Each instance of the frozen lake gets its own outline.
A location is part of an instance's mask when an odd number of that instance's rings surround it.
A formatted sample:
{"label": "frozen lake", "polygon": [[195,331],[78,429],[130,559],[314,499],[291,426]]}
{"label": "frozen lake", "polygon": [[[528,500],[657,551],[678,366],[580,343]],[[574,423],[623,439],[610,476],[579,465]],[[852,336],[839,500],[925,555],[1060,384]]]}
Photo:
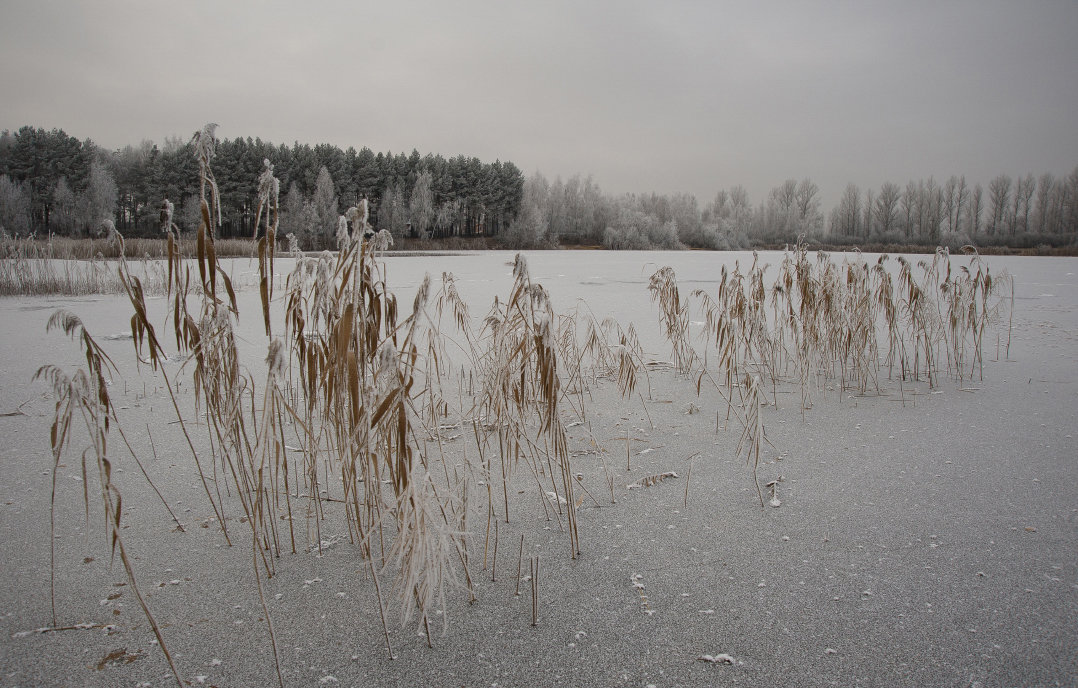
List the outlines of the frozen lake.
{"label": "frozen lake", "polygon": [[[283,555],[266,587],[287,685],[322,685],[408,685],[419,675],[437,685],[717,685],[1067,685],[1076,672],[1078,449],[1078,259],[1074,258],[985,257],[994,275],[1005,270],[1016,278],[1011,360],[995,360],[996,326],[986,333],[984,379],[958,381],[942,376],[937,389],[885,380],[881,395],[834,394],[829,386],[805,415],[798,413],[796,383],[787,383],[780,408],[767,408],[763,481],[776,479],[782,508],[761,508],[738,445],[738,427],[717,427],[726,404],[671,370],[653,371],[647,397],[624,400],[612,379],[597,380],[588,396],[587,425],[574,421],[568,435],[581,487],[582,556],[570,561],[558,523],[547,520],[527,471],[519,472],[513,522],[502,521],[497,573],[485,567],[483,519],[469,521],[478,603],[468,604],[457,590],[448,604],[449,630],[429,649],[414,629],[390,625],[399,659],[387,660],[373,591],[346,530],[330,518],[323,525],[328,551]],[[41,364],[86,365],[76,345],[44,324],[57,308],[77,313],[121,370],[111,389],[127,434],[188,530],[179,534],[125,454],[116,458],[124,499],[124,538],[136,559],[135,569],[183,674],[208,685],[272,685],[275,679],[261,604],[252,581],[251,547],[224,547],[158,377],[134,365],[126,296],[0,298],[2,445],[0,449],[0,528],[9,535],[1,544],[0,685],[169,685],[167,669],[117,564],[112,565],[97,511],[86,520],[78,455],[71,451],[61,464],[56,538],[48,532],[52,460],[48,440],[54,400],[32,375]],[[527,251],[531,279],[547,288],[557,313],[586,304],[596,317],[634,323],[649,357],[671,359],[647,285],[657,268],[672,266],[684,297],[697,288],[714,291],[722,266],[750,268],[752,253]],[[496,295],[504,300],[512,286],[512,252],[384,257],[387,279],[404,317],[426,273],[435,294],[443,272],[452,272],[477,328]],[[254,260],[222,260],[237,286],[241,318],[236,333],[242,362],[260,385],[266,353]],[[538,626],[530,625],[530,597],[516,594],[517,551],[543,558]],[[49,622],[49,543],[57,545],[59,623],[89,625],[83,630],[34,632]],[[162,296],[147,301],[166,351],[176,351]],[[283,257],[276,262],[275,316],[280,324],[284,279],[295,263]],[[766,287],[775,280],[782,252],[763,252]],[[679,476],[644,490],[630,484],[669,471]],[[733,656],[732,667],[700,660],[721,653]],[[183,382],[180,402],[191,402],[191,385]],[[446,443],[461,452],[468,434]],[[123,663],[106,662],[120,649]],[[953,270],[970,261],[956,255]]]}

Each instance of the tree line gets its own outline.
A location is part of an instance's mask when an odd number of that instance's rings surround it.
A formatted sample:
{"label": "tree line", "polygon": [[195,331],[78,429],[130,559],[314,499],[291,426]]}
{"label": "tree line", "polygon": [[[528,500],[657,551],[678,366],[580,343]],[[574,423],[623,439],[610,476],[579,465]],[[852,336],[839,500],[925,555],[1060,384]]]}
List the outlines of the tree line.
{"label": "tree line", "polygon": [[[339,214],[365,198],[369,200],[373,225],[390,230],[397,236],[496,236],[518,213],[524,176],[512,162],[483,163],[477,157],[384,153],[324,144],[275,145],[257,138],[218,139],[212,167],[219,187],[222,219],[220,236],[254,236],[258,179],[268,159],[282,188],[280,232],[296,234],[306,249],[331,245]],[[25,126],[14,132],[0,132],[0,227],[11,233],[52,233],[77,236],[98,232],[103,220],[112,220],[122,233],[143,237],[159,233],[159,206],[166,197],[176,206],[178,225],[191,230],[198,224],[199,174],[192,142],[168,137],[161,146],[149,141],[115,151],[104,150],[90,140],[80,141],[59,129],[47,130]]]}
{"label": "tree line", "polygon": [[[372,226],[391,231],[395,237],[491,237],[506,248],[535,248],[574,244],[619,249],[679,248],[734,249],[794,243],[801,235],[822,243],[852,246],[887,244],[933,247],[938,245],[1071,246],[1078,244],[1078,166],[1067,175],[998,175],[985,188],[956,175],[941,183],[932,178],[863,189],[851,182],[829,213],[823,212],[820,189],[810,178],[784,180],[755,205],[741,185],[721,190],[702,208],[693,194],[605,194],[591,177],[548,180],[538,171],[526,179],[513,162],[483,163],[476,157],[382,153],[324,144],[279,145],[243,137],[217,140],[213,167],[220,191],[223,236],[254,236],[258,177],[268,159],[282,189],[280,233],[295,235],[305,249],[332,247],[338,215],[365,197],[370,203]],[[159,232],[158,208],[165,197],[174,203],[180,228],[193,229],[198,223],[198,166],[191,141],[175,138],[108,151],[61,131],[29,127],[0,133],[0,227],[10,233],[92,234],[108,218],[125,234],[147,236]]]}
{"label": "tree line", "polygon": [[1043,244],[1057,246],[1074,244],[1078,237],[1078,166],[1072,173],[1060,179],[1048,172],[1035,178],[1031,173],[1013,178],[1005,174],[994,177],[985,189],[979,184],[969,185],[964,176],[952,176],[941,185],[933,179],[909,181],[904,188],[888,181],[877,192],[869,188],[863,192],[854,184],[848,185],[831,215],[831,235],[844,241],[872,239],[895,243],[937,244],[959,241],[981,245],[1032,246]]}
{"label": "tree line", "polygon": [[995,177],[985,190],[980,184],[969,185],[964,176],[953,176],[941,184],[931,178],[908,182],[904,187],[887,181],[878,190],[849,184],[834,209],[824,215],[819,187],[809,179],[789,179],[771,189],[766,198],[754,206],[743,186],[720,190],[708,204],[700,208],[696,197],[688,194],[630,194],[615,196],[603,194],[591,177],[549,181],[538,173],[525,182],[520,215],[506,230],[511,243],[526,247],[550,246],[558,243],[598,245],[613,249],[681,248],[740,249],[794,243],[801,235],[820,243],[843,246],[900,245],[925,247],[975,245],[1026,248],[1044,245],[1056,247],[1078,245],[1078,166],[1069,175],[1058,177],[1052,174]]}

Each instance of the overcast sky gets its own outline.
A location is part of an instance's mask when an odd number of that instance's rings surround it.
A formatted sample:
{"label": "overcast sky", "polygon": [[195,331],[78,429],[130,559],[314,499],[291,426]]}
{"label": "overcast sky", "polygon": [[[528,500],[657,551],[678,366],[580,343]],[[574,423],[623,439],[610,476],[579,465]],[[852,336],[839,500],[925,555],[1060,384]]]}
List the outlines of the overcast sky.
{"label": "overcast sky", "polygon": [[206,121],[218,122],[219,137],[257,136],[275,143],[325,143],[384,151],[456,154],[514,161],[528,176],[537,169],[549,178],[591,174],[606,192],[691,192],[706,204],[718,189],[742,183],[755,204],[784,179],[809,177],[819,185],[828,208],[850,181],[864,187],[958,173],[986,184],[995,174],[1068,173],[1078,165],[1078,2],[992,1],[932,2],[604,2],[545,0],[514,2],[296,1],[200,2],[0,0],[0,128],[54,127],[111,149],[174,135],[187,138]]}

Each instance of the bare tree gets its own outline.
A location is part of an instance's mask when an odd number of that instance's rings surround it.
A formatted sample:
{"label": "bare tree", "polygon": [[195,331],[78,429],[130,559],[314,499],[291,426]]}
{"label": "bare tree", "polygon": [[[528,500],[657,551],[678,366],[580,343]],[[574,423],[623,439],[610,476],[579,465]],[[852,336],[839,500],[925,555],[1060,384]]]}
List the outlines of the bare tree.
{"label": "bare tree", "polygon": [[865,238],[873,236],[875,232],[874,219],[874,209],[875,203],[873,191],[870,187],[865,192],[865,199],[863,209],[862,231]]}
{"label": "bare tree", "polygon": [[1012,236],[1018,231],[1025,233],[1029,231],[1029,219],[1031,203],[1036,186],[1036,181],[1032,174],[1027,174],[1025,178],[1019,176],[1016,181],[1013,205]]}
{"label": "bare tree", "polygon": [[923,209],[920,229],[924,237],[935,244],[939,238],[939,228],[942,220],[943,210],[943,201],[942,190],[931,176],[921,189],[921,199],[920,204]]}
{"label": "bare tree", "polygon": [[1062,185],[1060,202],[1061,212],[1061,231],[1078,237],[1078,167],[1077,165]]}
{"label": "bare tree", "polygon": [[846,188],[838,204],[832,213],[831,233],[845,237],[854,237],[860,235],[861,209],[861,196],[860,191],[856,184],[850,183]]}
{"label": "bare tree", "polygon": [[1055,183],[1055,176],[1049,173],[1045,173],[1039,178],[1036,194],[1036,205],[1033,214],[1035,231],[1039,233],[1048,233],[1052,231],[1051,227],[1052,205]]}
{"label": "bare tree", "polygon": [[959,178],[956,188],[954,203],[952,210],[954,214],[952,226],[956,232],[961,230],[961,221],[964,208],[968,200],[969,192],[964,175]]}
{"label": "bare tree", "polygon": [[924,180],[918,180],[914,200],[914,228],[911,233],[916,237],[928,238],[929,233],[927,226],[928,202],[929,196],[926,190]]}
{"label": "bare tree", "polygon": [[797,182],[793,179],[787,179],[783,184],[771,190],[770,200],[774,205],[778,212],[784,215],[791,215],[795,212],[797,201]]}
{"label": "bare tree", "polygon": [[983,189],[978,182],[974,187],[969,197],[966,214],[970,238],[975,239],[981,229],[981,217],[983,210]]}
{"label": "bare tree", "polygon": [[898,217],[898,210],[901,192],[898,186],[891,182],[886,182],[881,186],[880,193],[876,201],[875,218],[880,232],[885,236],[896,228]]}
{"label": "bare tree", "polygon": [[793,179],[788,179],[782,184],[774,188],[770,191],[766,208],[761,214],[754,230],[760,240],[770,241],[795,238],[800,231],[797,220],[797,182]]}
{"label": "bare tree", "polygon": [[796,197],[799,226],[799,233],[809,234],[819,230],[822,224],[823,218],[820,210],[819,189],[817,185],[808,178],[804,178],[797,186]]}
{"label": "bare tree", "polygon": [[1012,180],[1008,175],[1000,175],[993,179],[989,185],[989,220],[986,226],[986,231],[990,236],[1002,232],[1006,228]]}
{"label": "bare tree", "polygon": [[919,196],[916,184],[911,179],[902,194],[899,201],[904,219],[903,230],[907,240],[912,236],[916,217],[917,201]]}
{"label": "bare tree", "polygon": [[117,187],[112,175],[101,160],[94,160],[91,164],[87,188],[78,196],[77,207],[77,218],[79,228],[94,234],[101,232],[103,223],[114,218],[118,196]]}
{"label": "bare tree", "polygon": [[943,188],[943,203],[946,216],[946,228],[949,233],[955,231],[956,227],[954,220],[958,182],[957,175],[952,175],[947,181]]}

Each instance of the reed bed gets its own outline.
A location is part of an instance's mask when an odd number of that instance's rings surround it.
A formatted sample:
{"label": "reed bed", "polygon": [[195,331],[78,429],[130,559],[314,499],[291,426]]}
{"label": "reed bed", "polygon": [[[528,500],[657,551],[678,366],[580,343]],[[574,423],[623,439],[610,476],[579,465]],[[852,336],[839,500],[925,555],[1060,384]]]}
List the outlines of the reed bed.
{"label": "reed bed", "polygon": [[[7,257],[13,248],[21,247],[22,253],[30,257],[58,260],[93,260],[99,256],[109,260],[119,258],[121,249],[126,259],[133,260],[148,258],[158,260],[168,257],[168,238],[126,237],[122,247],[106,229],[105,235],[97,237],[75,238],[55,235],[39,238],[35,235],[19,237],[5,233],[0,236],[0,256]],[[258,242],[249,238],[218,238],[215,243],[219,257],[255,257]],[[197,236],[177,237],[178,247],[184,255],[193,255],[196,247]]]}
{"label": "reed bed", "polygon": [[[883,254],[871,267],[857,254],[839,261],[820,251],[812,259],[802,243],[784,255],[776,278],[768,284],[765,265],[753,264],[744,275],[737,264],[731,274],[723,268],[715,294],[699,290],[693,293],[704,319],[705,352],[687,351],[683,328],[664,327],[676,360],[702,360],[700,374],[722,381],[731,397],[745,375],[760,377],[771,389],[770,405],[778,405],[777,388],[781,382],[800,386],[802,410],[810,408],[819,391],[831,386],[840,397],[848,391],[860,395],[885,393],[881,377],[938,386],[941,374],[959,383],[983,375],[983,339],[986,326],[1001,321],[1008,307],[1001,290],[1014,287],[1008,274],[995,275],[971,246],[965,265],[953,266],[954,259],[945,248],[915,265],[903,257],[896,258],[897,274],[888,267],[889,256]],[[657,292],[664,314],[688,309],[666,303],[677,295],[668,285]],[[675,279],[671,273],[661,271],[652,277],[666,284]]]}
{"label": "reed bed", "polygon": [[[212,169],[215,139],[211,125],[192,140],[199,160],[202,222],[192,245],[180,242],[168,205],[163,206],[164,264],[149,277],[132,273],[125,240],[116,235],[116,278],[132,309],[132,341],[137,360],[163,377],[185,450],[227,544],[250,543],[250,559],[279,683],[284,684],[265,587],[283,556],[321,550],[327,520],[343,524],[377,598],[387,652],[392,656],[391,608],[402,624],[416,623],[432,643],[431,618],[448,623],[451,594],[475,600],[474,572],[480,564],[496,578],[499,534],[521,512],[510,503],[522,490],[564,534],[568,558],[584,550],[576,513],[586,497],[599,504],[574,466],[566,426],[588,423],[589,390],[609,380],[630,405],[635,398],[647,412],[640,386],[658,367],[643,354],[634,326],[599,319],[585,308],[557,315],[544,287],[532,280],[522,255],[513,262],[513,285],[477,323],[458,294],[452,274],[425,280],[405,315],[376,256],[386,243],[361,240],[370,228],[363,203],[341,217],[337,253],[299,255],[283,285],[274,281],[279,185],[268,162],[259,179],[259,288],[266,352],[264,361],[244,361],[237,344],[238,300],[230,277],[219,263],[218,196]],[[885,394],[884,377],[937,385],[942,374],[961,382],[981,373],[984,328],[1002,313],[997,291],[1003,282],[975,256],[955,271],[945,250],[914,267],[900,258],[896,280],[882,258],[875,265],[809,254],[802,243],[785,255],[773,282],[762,264],[723,273],[715,293],[681,294],[672,268],[657,270],[649,285],[673,353],[675,373],[715,390],[741,429],[737,449],[751,470],[761,505],[765,502],[758,475],[768,407],[777,408],[779,386],[797,385],[803,413],[826,386],[859,394]],[[82,418],[92,441],[83,456],[83,473],[96,475],[111,540],[133,585],[136,579],[120,530],[121,496],[111,478],[110,432],[123,433],[107,387],[116,370],[75,315],[59,314],[49,323],[77,339],[87,364],[71,375],[48,365],[39,371],[57,398],[51,441],[56,467],[71,444],[70,424]],[[168,320],[159,328],[148,316],[146,295],[157,288],[169,298]],[[141,604],[180,686],[185,682],[147,605]],[[529,558],[533,624],[538,622],[539,561]],[[177,374],[164,367],[166,340],[187,360]],[[703,347],[689,335],[692,309],[699,309],[705,321]],[[591,434],[613,503],[616,492],[599,442]],[[198,425],[185,421],[180,394],[192,394]],[[668,471],[637,481],[642,488],[678,476]],[[230,532],[228,514],[240,512],[243,533]],[[522,577],[523,534],[517,564],[517,592]],[[770,481],[771,504],[780,503]],[[283,304],[283,322],[272,317]]]}
{"label": "reed bed", "polygon": [[[148,293],[159,295],[167,291],[164,262],[168,256],[168,239],[137,238],[120,241],[117,233],[113,231],[101,238],[77,239],[53,236],[43,239],[32,237],[15,237],[0,231],[0,296],[15,296],[117,294],[125,292],[117,272],[117,263],[122,251],[125,258],[137,262],[142,281]],[[251,257],[257,253],[256,243],[251,240],[230,239],[216,242],[219,257]],[[177,250],[183,255],[194,255],[197,241],[194,237],[176,240]]]}

